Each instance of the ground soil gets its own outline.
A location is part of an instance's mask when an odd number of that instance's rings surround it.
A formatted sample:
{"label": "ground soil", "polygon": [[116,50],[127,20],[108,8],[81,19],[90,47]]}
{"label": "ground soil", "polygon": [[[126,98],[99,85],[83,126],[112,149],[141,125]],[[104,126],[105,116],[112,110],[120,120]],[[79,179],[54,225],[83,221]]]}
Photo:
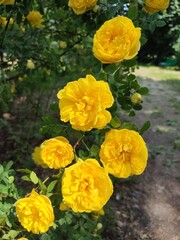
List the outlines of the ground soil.
{"label": "ground soil", "polygon": [[149,149],[149,154],[148,167],[142,175],[128,181],[120,182],[115,182],[115,189],[113,198],[112,198],[110,208],[115,219],[110,230],[107,230],[105,240],[180,240],[180,187],[179,182],[180,178],[179,157],[179,138],[178,134],[180,129],[179,120],[179,107],[177,103],[180,102],[180,98],[177,87],[180,81],[177,81],[174,88],[168,81],[159,81],[159,77],[153,77],[153,73],[149,69],[143,70],[140,68],[136,73],[141,79],[141,85],[148,87],[150,91],[149,95],[144,97],[143,106],[143,110],[137,113],[133,120],[138,126],[142,126],[143,122],[151,120],[151,127],[143,136]]}

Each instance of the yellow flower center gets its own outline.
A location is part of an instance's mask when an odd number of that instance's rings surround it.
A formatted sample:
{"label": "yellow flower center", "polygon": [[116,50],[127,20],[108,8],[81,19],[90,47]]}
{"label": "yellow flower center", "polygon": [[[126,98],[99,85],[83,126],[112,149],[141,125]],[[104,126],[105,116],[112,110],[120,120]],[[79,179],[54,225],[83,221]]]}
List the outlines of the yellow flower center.
{"label": "yellow flower center", "polygon": [[93,106],[94,100],[91,98],[87,96],[85,96],[79,100],[77,104],[76,102],[76,106],[79,111],[91,111]]}
{"label": "yellow flower center", "polygon": [[123,162],[129,160],[129,157],[132,150],[132,145],[129,143],[125,143],[127,144],[120,144],[118,148],[118,150],[120,157],[121,158]]}

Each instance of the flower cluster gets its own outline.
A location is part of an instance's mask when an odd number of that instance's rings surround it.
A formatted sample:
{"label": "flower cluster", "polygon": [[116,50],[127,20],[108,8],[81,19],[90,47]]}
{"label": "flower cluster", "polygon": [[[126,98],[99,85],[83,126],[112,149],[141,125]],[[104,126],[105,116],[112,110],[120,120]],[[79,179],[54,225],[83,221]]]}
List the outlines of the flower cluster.
{"label": "flower cluster", "polygon": [[[113,185],[109,174],[119,178],[126,178],[132,175],[139,175],[145,170],[148,158],[148,153],[146,144],[140,134],[134,130],[124,129],[112,129],[106,132],[105,138],[100,147],[99,156],[99,160],[88,157],[84,161],[74,154],[73,148],[65,137],[59,136],[45,140],[40,146],[36,147],[32,155],[34,162],[38,165],[44,168],[57,169],[63,168],[62,183],[61,189],[62,199],[59,209],[64,210],[70,208],[75,212],[103,212],[102,209],[110,198],[113,192]],[[90,74],[85,77],[68,83],[64,88],[58,91],[57,96],[59,100],[60,120],[65,123],[70,123],[73,129],[83,131],[90,131],[93,129],[101,129],[105,128],[112,118],[109,108],[113,105],[114,99],[108,83],[103,80],[97,80]],[[105,22],[96,32],[93,39],[93,52],[95,57],[101,62],[107,64],[116,63],[134,58],[138,53],[140,46],[141,29],[134,26],[133,22],[128,18],[123,16],[118,16]],[[19,221],[24,228],[36,234],[47,232],[54,220],[54,214],[50,199],[43,195],[39,195],[34,189],[28,197],[20,199],[16,203],[16,210]],[[97,0],[69,0],[68,6],[72,8],[76,14],[81,14],[95,6]],[[42,27],[42,15],[36,11],[32,11],[26,16],[32,27]],[[142,102],[142,96],[138,93],[134,93],[131,97],[131,102],[136,105]],[[27,69],[34,69],[34,64],[30,58],[27,63]],[[67,47],[66,42],[61,41],[59,46],[63,49]],[[146,6],[151,7],[149,2],[154,2],[146,0]]]}
{"label": "flower cluster", "polygon": [[153,14],[159,11],[163,11],[167,9],[169,5],[170,0],[145,0],[145,4],[144,7],[145,11],[151,14]]}
{"label": "flower cluster", "polygon": [[69,0],[68,5],[68,6],[72,8],[73,10],[77,15],[82,14],[91,9],[96,5],[97,1],[98,0]]}

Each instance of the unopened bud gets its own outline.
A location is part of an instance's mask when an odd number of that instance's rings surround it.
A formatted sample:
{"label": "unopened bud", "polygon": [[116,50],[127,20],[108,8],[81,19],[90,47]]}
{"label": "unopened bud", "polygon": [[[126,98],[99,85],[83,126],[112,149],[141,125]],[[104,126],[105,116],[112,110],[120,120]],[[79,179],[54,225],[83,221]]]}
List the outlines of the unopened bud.
{"label": "unopened bud", "polygon": [[33,70],[31,69],[35,69],[35,66],[32,60],[30,59],[28,60],[27,61],[27,68]]}
{"label": "unopened bud", "polygon": [[138,93],[135,93],[131,95],[131,102],[134,104],[140,104],[142,101],[142,95]]}
{"label": "unopened bud", "polygon": [[60,48],[65,49],[67,47],[67,43],[64,41],[60,41],[59,44]]}

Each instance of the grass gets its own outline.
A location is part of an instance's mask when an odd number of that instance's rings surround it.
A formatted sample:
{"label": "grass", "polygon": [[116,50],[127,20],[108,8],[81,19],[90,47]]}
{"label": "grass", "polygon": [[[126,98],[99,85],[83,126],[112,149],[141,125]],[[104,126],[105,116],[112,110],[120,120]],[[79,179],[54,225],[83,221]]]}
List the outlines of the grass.
{"label": "grass", "polygon": [[139,69],[136,70],[137,75],[144,77],[150,78],[154,80],[158,80],[161,81],[165,80],[169,80],[173,82],[173,81],[180,80],[180,72],[175,70],[165,68],[154,66],[139,66]]}

